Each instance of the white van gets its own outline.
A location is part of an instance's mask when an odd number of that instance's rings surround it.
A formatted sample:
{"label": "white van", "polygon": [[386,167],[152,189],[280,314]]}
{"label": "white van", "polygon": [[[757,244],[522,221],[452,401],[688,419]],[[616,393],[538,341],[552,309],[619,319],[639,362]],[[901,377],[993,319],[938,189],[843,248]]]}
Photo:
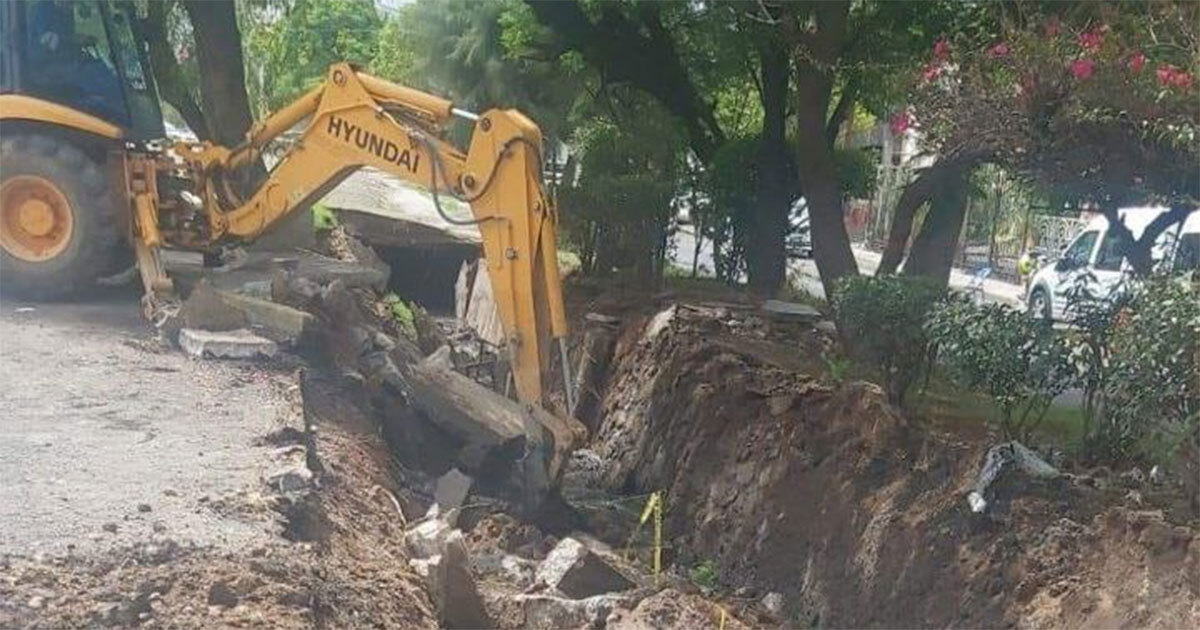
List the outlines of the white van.
{"label": "white van", "polygon": [[[1110,232],[1107,219],[1100,216],[1091,220],[1081,232],[1064,250],[1056,260],[1038,270],[1029,281],[1026,298],[1028,312],[1033,316],[1061,320],[1066,319],[1068,292],[1080,282],[1086,283],[1087,289],[1094,297],[1106,298],[1130,270],[1129,264],[1120,253],[1116,236]],[[1152,249],[1152,256],[1157,265],[1163,265],[1174,272],[1185,272],[1200,269],[1200,211],[1194,211],[1182,222],[1168,228],[1156,241]],[[1168,209],[1159,207],[1123,208],[1118,212],[1136,240],[1150,223]]]}

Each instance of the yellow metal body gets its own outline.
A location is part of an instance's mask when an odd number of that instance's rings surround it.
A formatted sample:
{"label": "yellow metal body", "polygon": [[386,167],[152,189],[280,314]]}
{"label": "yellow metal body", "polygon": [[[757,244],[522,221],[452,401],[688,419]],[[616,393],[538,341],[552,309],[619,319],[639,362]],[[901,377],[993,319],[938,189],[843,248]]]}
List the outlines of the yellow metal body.
{"label": "yellow metal body", "polygon": [[28,96],[16,94],[2,94],[0,98],[0,120],[27,120],[48,123],[88,132],[110,139],[120,139],[124,134],[120,127],[96,117],[65,106]]}
{"label": "yellow metal body", "polygon": [[[541,130],[516,110],[491,110],[478,115],[466,153],[441,138],[455,113],[450,101],[358,72],[346,63],[332,65],[323,83],[253,127],[242,144],[229,148],[206,142],[176,142],[167,152],[127,148],[121,155],[132,228],[131,238],[147,293],[146,304],[152,304],[172,291],[158,252],[161,246],[207,249],[224,242],[255,238],[292,211],[308,207],[359,167],[371,166],[428,189],[437,197],[454,197],[469,203],[481,233],[486,264],[506,336],[518,397],[526,403],[543,404],[543,378],[550,360],[551,339],[566,337],[566,324],[557,259],[556,233],[557,215],[541,184]],[[31,97],[0,95],[0,118],[34,120],[86,131],[106,138],[121,139],[120,128],[89,115]],[[243,200],[228,183],[240,169],[257,162],[270,141],[303,122],[302,134],[253,193]],[[186,171],[193,202],[160,193],[159,176],[177,179]],[[45,213],[32,206],[12,220],[36,232]]]}

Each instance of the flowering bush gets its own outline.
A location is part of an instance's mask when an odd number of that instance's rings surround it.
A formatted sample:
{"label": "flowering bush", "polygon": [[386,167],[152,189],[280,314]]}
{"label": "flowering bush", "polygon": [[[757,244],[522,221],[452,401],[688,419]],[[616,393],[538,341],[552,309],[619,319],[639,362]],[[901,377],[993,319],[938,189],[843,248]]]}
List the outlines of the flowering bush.
{"label": "flowering bush", "polygon": [[1119,204],[1152,199],[1172,205],[1200,204],[1200,137],[1200,100],[1193,71],[1200,56],[1199,39],[1191,30],[1200,18],[1200,4],[1181,2],[1127,6],[1120,12],[1110,9],[1068,24],[1055,17],[1036,17],[1003,25],[1002,36],[983,47],[956,46],[943,36],[933,44],[929,61],[914,79],[911,107],[904,109],[903,128],[917,127],[942,158],[968,153],[993,161],[1042,183],[1075,200]]}

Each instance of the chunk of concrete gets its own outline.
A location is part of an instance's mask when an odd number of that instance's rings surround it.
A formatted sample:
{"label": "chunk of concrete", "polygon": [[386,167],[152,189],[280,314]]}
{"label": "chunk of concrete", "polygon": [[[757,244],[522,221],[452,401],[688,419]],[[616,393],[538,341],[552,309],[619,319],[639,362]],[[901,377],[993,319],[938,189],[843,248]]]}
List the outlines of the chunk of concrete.
{"label": "chunk of concrete", "polygon": [[514,597],[520,603],[525,617],[524,629],[533,630],[558,630],[564,628],[580,628],[603,627],[605,621],[613,610],[631,604],[626,598],[615,594],[603,594],[579,600],[566,598],[545,594],[522,594]]}
{"label": "chunk of concrete", "polygon": [[461,507],[472,486],[473,478],[464,474],[456,468],[453,468],[437,480],[435,488],[435,502],[442,513]]}
{"label": "chunk of concrete", "polygon": [[432,518],[415,524],[407,530],[404,536],[405,543],[411,557],[419,559],[426,559],[442,554],[447,540],[451,533],[455,531],[450,524],[440,518]]}
{"label": "chunk of concrete", "polygon": [[461,628],[470,629],[495,627],[488,615],[469,567],[470,561],[462,533],[454,529],[445,539],[442,554],[429,558],[423,568],[414,567],[420,573],[424,572],[428,592],[439,613],[439,622],[442,627],[453,629]]}
{"label": "chunk of concrete", "polygon": [[817,309],[805,304],[772,299],[764,302],[762,306],[763,311],[779,321],[792,321],[810,323],[814,323],[821,319],[822,315]]}
{"label": "chunk of concrete", "polygon": [[179,334],[179,344],[186,353],[194,357],[203,358],[234,359],[252,359],[262,357],[270,358],[276,356],[278,348],[275,342],[257,335],[246,329],[223,331],[213,331],[189,328],[182,328]]}
{"label": "chunk of concrete", "polygon": [[184,327],[214,331],[225,331],[253,327],[272,339],[278,341],[297,341],[304,333],[314,330],[316,320],[311,314],[288,306],[267,300],[213,288],[207,281],[201,281],[193,290],[180,309]]}
{"label": "chunk of concrete", "polygon": [[601,557],[590,550],[581,542],[573,538],[563,538],[547,556],[538,569],[536,575],[538,581],[573,599],[581,599],[605,593],[624,591],[634,587],[632,582],[612,567]]}

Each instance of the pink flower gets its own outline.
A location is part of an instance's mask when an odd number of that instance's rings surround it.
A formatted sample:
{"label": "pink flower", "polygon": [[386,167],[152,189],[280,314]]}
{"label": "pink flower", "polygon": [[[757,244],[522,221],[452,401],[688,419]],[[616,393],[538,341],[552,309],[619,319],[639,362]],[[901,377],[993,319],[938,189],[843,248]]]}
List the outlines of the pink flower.
{"label": "pink flower", "polygon": [[892,116],[889,122],[889,127],[893,134],[898,135],[902,134],[910,128],[913,121],[912,116],[908,111],[899,112]]}
{"label": "pink flower", "polygon": [[1070,72],[1075,79],[1081,80],[1085,80],[1091,77],[1094,72],[1094,63],[1091,59],[1081,58],[1075,60],[1071,63],[1069,68]]}
{"label": "pink flower", "polygon": [[1128,68],[1135,73],[1139,73],[1145,65],[1147,60],[1146,56],[1140,51],[1135,51],[1129,58],[1127,64]]}
{"label": "pink flower", "polygon": [[1061,23],[1056,16],[1052,16],[1044,23],[1044,31],[1046,36],[1051,38],[1056,37],[1061,33]]}
{"label": "pink flower", "polygon": [[943,68],[940,64],[934,63],[930,63],[922,70],[922,78],[924,82],[931,82],[937,79],[941,75]]}
{"label": "pink flower", "polygon": [[1175,75],[1179,71],[1174,65],[1165,64],[1160,66],[1156,71],[1156,75],[1159,83],[1163,87],[1173,84]]}
{"label": "pink flower", "polygon": [[948,41],[944,36],[935,42],[933,49],[934,57],[937,59],[944,59],[948,57],[951,51],[951,47]]}
{"label": "pink flower", "polygon": [[1193,85],[1194,81],[1193,75],[1184,71],[1179,71],[1172,78],[1172,85],[1182,89],[1188,89]]}
{"label": "pink flower", "polygon": [[987,50],[988,57],[994,58],[998,58],[1006,56],[1009,54],[1010,50],[1006,43],[1001,42],[996,44]]}
{"label": "pink flower", "polygon": [[1078,37],[1078,44],[1084,49],[1090,51],[1094,51],[1099,49],[1103,42],[1103,29],[1095,29],[1082,33]]}

